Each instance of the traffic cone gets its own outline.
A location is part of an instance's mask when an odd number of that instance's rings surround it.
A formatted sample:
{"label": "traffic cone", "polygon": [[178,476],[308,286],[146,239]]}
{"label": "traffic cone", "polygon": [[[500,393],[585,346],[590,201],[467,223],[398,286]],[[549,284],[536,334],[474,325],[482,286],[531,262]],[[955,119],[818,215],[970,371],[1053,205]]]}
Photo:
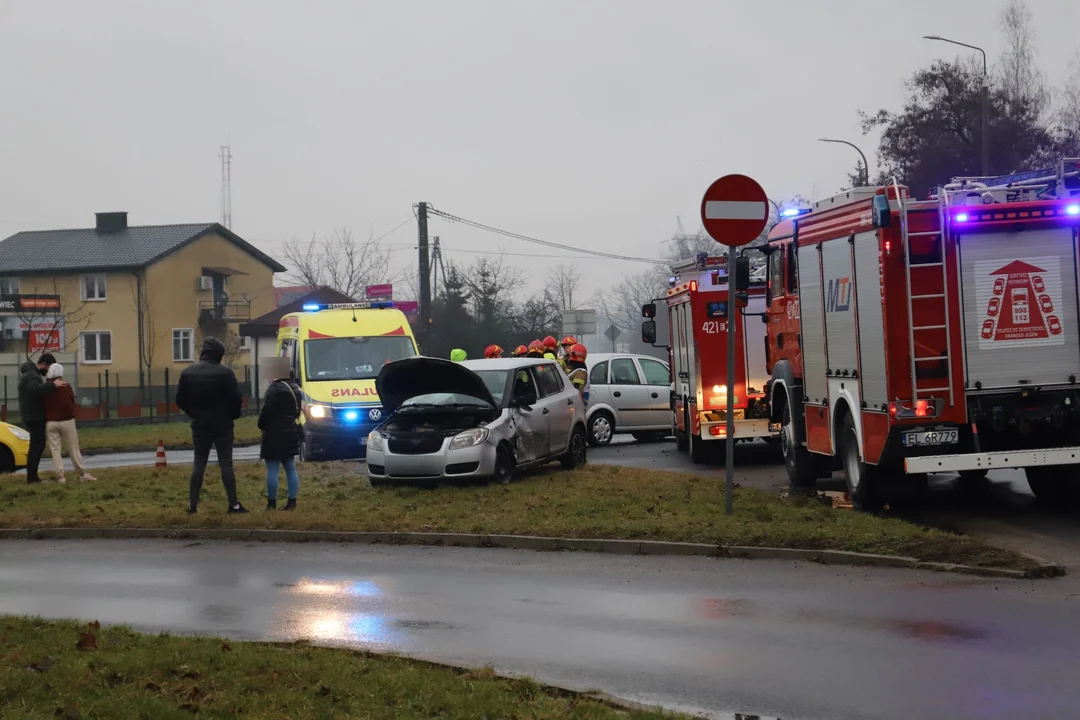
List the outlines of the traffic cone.
{"label": "traffic cone", "polygon": [[167,461],[163,441],[159,440],[156,453],[155,468],[163,468],[167,466]]}

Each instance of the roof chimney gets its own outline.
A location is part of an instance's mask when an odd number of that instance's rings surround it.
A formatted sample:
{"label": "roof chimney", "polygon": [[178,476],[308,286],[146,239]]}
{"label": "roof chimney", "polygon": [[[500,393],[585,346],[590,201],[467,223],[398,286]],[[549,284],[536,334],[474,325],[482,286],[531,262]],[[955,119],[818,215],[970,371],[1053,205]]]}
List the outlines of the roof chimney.
{"label": "roof chimney", "polygon": [[128,225],[127,218],[127,212],[100,212],[96,214],[96,231],[101,234],[105,234],[122,232],[127,229]]}

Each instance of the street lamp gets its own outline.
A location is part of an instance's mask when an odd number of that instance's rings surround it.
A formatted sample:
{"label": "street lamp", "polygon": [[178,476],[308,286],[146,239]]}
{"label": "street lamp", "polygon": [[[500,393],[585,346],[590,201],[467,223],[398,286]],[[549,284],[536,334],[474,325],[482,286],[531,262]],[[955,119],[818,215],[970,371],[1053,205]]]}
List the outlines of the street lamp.
{"label": "street lamp", "polygon": [[844,144],[854,148],[862,158],[864,177],[862,178],[864,187],[869,185],[869,170],[867,161],[865,155],[858,146],[850,142],[844,140],[825,138],[818,138],[819,142]]}
{"label": "street lamp", "polygon": [[929,40],[945,42],[981,52],[983,63],[982,106],[982,133],[981,154],[982,174],[985,178],[990,176],[989,144],[990,106],[990,98],[989,91],[990,85],[987,64],[987,56],[985,50],[979,47],[935,35],[922,36]]}

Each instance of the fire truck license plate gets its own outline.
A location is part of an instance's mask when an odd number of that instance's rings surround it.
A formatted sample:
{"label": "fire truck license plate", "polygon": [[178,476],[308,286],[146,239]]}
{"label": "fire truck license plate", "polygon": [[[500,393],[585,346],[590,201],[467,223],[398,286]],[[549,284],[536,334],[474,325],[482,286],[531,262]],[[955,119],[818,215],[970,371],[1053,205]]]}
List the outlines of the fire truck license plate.
{"label": "fire truck license plate", "polygon": [[923,431],[907,432],[903,434],[903,443],[906,447],[950,444],[954,444],[958,442],[958,430],[954,429],[945,429],[947,430]]}

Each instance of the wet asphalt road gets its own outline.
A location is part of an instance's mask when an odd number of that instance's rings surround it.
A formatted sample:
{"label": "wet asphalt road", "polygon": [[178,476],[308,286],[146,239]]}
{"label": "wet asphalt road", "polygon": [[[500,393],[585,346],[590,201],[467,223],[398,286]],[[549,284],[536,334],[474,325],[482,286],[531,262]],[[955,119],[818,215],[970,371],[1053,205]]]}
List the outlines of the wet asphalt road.
{"label": "wet asphalt road", "polygon": [[80,542],[18,541],[0,542],[0,612],[131,624],[141,629],[212,633],[239,638],[281,640],[305,638],[324,643],[395,651],[472,665],[491,662],[501,672],[522,673],[570,687],[598,689],[649,703],[719,714],[741,712],[791,719],[895,718],[1016,719],[1074,717],[1080,700],[1080,581],[1070,578],[1053,581],[995,581],[933,573],[826,567],[785,562],[633,557],[500,550],[206,542],[101,540]]}

